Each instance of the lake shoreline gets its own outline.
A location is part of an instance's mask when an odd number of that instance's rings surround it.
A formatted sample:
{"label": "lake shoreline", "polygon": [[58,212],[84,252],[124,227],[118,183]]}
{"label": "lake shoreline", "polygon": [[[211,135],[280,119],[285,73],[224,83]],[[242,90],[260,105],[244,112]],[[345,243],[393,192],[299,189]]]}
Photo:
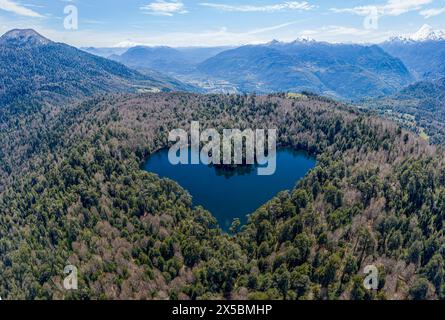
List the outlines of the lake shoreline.
{"label": "lake shoreline", "polygon": [[[167,178],[176,182],[192,196],[194,206],[201,206],[210,212],[217,220],[222,230],[227,232],[233,220],[239,218],[242,225],[246,224],[248,216],[257,210],[280,192],[294,189],[298,182],[311,170],[317,165],[317,159],[304,150],[298,150],[288,147],[279,147],[277,151],[277,172],[270,176],[258,176],[255,170],[245,172],[234,170],[230,172],[219,170],[213,166],[201,164],[195,165],[171,165],[168,160],[168,148],[161,148],[149,156],[142,165],[142,170],[156,174],[161,178]],[[194,152],[189,147],[189,156]]]}

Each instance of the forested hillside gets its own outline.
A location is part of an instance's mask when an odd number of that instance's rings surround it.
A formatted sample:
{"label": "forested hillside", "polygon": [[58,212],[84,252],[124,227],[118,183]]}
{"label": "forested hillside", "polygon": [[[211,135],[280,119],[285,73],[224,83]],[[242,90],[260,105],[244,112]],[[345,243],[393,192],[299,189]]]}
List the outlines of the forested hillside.
{"label": "forested hillside", "polygon": [[[27,127],[40,152],[29,152],[29,161],[13,174],[3,166],[4,190],[0,195],[0,297],[5,298],[49,299],[54,298],[102,299],[125,298],[148,299],[201,299],[206,298],[249,299],[341,299],[444,298],[444,247],[443,226],[445,207],[445,167],[443,152],[393,124],[370,116],[327,99],[311,96],[288,97],[284,95],[257,96],[172,94],[116,95],[97,97],[51,114],[48,130],[37,133],[46,121],[43,116],[33,118],[33,125]],[[280,145],[305,150],[318,156],[318,165],[292,190],[284,191],[251,215],[247,225],[228,234],[222,233],[211,214],[202,208],[192,208],[190,195],[175,183],[145,172],[139,167],[147,155],[167,145],[167,134],[173,128],[188,128],[191,120],[199,120],[204,127],[226,128],[243,127],[257,128],[278,127]],[[363,268],[369,264],[377,265],[380,271],[380,288],[375,293],[362,288]],[[79,291],[68,293],[62,289],[63,269],[68,263],[79,267]],[[19,135],[12,137],[5,133],[7,144],[29,148]],[[5,153],[3,162],[12,163],[12,155]]]}
{"label": "forested hillside", "polygon": [[149,68],[178,77],[184,81],[201,87],[209,92],[267,93],[308,91],[328,96],[350,100],[392,94],[413,81],[413,77],[401,60],[387,53],[377,45],[334,44],[300,39],[292,42],[273,41],[265,44],[247,45],[239,47],[188,48],[155,47],[137,46],[120,55],[112,55],[113,59],[138,70]]}
{"label": "forested hillside", "polygon": [[[3,35],[0,39],[0,109],[6,105],[15,111],[21,111],[29,104],[29,100],[59,104],[99,93],[112,92],[165,91],[192,89],[191,87],[174,80],[145,75],[126,67],[119,63],[89,54],[65,44],[53,42],[45,38],[33,30],[12,30]],[[21,104],[22,100],[28,103]]]}
{"label": "forested hillside", "polygon": [[196,91],[194,87],[186,85],[175,79],[150,70],[144,70],[144,74],[128,68],[122,64],[87,53],[62,43],[53,42],[31,29],[14,29],[0,37],[0,142],[0,193],[13,176],[29,165],[27,161],[36,154],[50,154],[61,137],[57,134],[73,118],[59,119],[62,124],[55,121],[62,110],[75,107],[85,98],[100,94],[125,92]]}
{"label": "forested hillside", "polygon": [[445,78],[433,81],[422,81],[411,85],[405,88],[396,94],[365,102],[366,106],[372,109],[377,110],[385,115],[395,119],[399,121],[408,128],[411,128],[419,132],[424,132],[431,143],[438,144],[445,144]]}
{"label": "forested hillside", "polygon": [[389,55],[377,46],[334,44],[312,41],[296,41],[289,43],[274,41],[268,44],[256,45],[248,45],[225,51],[199,64],[197,69],[208,77],[224,79],[237,86],[241,92],[255,92],[259,93],[282,92],[299,92],[305,90],[328,96],[351,100],[390,94],[395,92],[411,82],[412,78],[408,70],[400,60]]}
{"label": "forested hillside", "polygon": [[393,56],[399,58],[408,68],[417,80],[436,80],[445,76],[445,39],[438,39],[436,40],[417,41],[397,40],[389,41],[385,42],[380,45],[384,50]]}

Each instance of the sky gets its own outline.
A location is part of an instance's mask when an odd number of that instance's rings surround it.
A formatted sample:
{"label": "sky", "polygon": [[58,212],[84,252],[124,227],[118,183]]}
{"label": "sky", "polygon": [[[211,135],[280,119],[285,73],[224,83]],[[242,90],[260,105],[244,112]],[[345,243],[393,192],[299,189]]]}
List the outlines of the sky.
{"label": "sky", "polygon": [[347,0],[343,1],[321,0],[294,1],[280,0],[204,0],[200,1],[184,0],[0,0],[0,34],[15,28],[32,28],[52,40],[63,42],[79,47],[83,46],[106,47],[141,45],[184,47],[185,46],[214,46],[237,45],[268,42],[272,40],[292,41],[298,38],[309,38],[321,41],[335,42],[378,43],[393,36],[412,34],[426,24],[438,30],[445,30],[445,0]]}

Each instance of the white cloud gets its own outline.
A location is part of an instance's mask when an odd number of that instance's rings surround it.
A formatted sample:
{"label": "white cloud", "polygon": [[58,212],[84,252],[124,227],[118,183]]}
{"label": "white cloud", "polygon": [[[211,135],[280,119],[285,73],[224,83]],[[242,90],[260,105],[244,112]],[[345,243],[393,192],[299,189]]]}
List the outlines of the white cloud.
{"label": "white cloud", "polygon": [[331,26],[326,26],[316,29],[303,30],[299,32],[299,36],[309,36],[316,37],[319,39],[338,39],[344,36],[360,37],[372,34],[371,30],[349,27],[334,25],[329,25]]}
{"label": "white cloud", "polygon": [[79,47],[109,47],[113,46],[126,47],[138,45],[183,47],[194,46],[237,46],[247,44],[256,44],[269,42],[273,39],[286,42],[292,41],[298,38],[312,38],[319,41],[355,43],[379,43],[400,33],[393,31],[384,31],[380,32],[332,25],[311,30],[306,30],[301,27],[303,20],[291,22],[238,32],[224,27],[218,29],[204,30],[197,32],[156,32],[149,35],[143,30],[137,32],[131,31],[102,32],[91,29],[86,29],[75,32],[60,30],[50,29],[40,24],[41,20],[25,21],[20,22],[16,19],[6,20],[0,25],[0,34],[14,28],[32,28],[53,41],[62,42]]}
{"label": "white cloud", "polygon": [[43,16],[36,12],[24,6],[10,0],[0,0],[0,10],[2,10],[14,13],[18,15],[29,17],[38,18],[44,17]]}
{"label": "white cloud", "polygon": [[405,13],[411,11],[415,11],[420,9],[425,5],[429,4],[433,2],[433,0],[390,0],[383,8],[388,14],[389,15],[397,16]]}
{"label": "white cloud", "polygon": [[316,29],[311,29],[303,30],[299,31],[299,37],[309,37],[318,41],[326,41],[330,43],[356,43],[367,44],[380,43],[397,34],[393,31],[385,31],[377,32],[374,30],[362,29],[358,28],[341,26],[335,25],[330,25],[332,26],[327,26]]}
{"label": "white cloud", "polygon": [[436,8],[428,9],[420,11],[420,15],[424,16],[427,20],[428,19],[432,17],[440,15],[444,13],[445,13],[445,7],[441,8]]}
{"label": "white cloud", "polygon": [[182,14],[187,13],[187,9],[186,11],[185,6],[181,1],[174,1],[156,0],[156,1],[149,4],[145,5],[140,8],[142,10],[146,13],[148,14],[168,16],[172,16],[175,14]]}
{"label": "white cloud", "polygon": [[295,22],[290,22],[277,25],[269,27],[262,28],[256,29],[249,31],[245,32],[246,35],[251,35],[265,33],[270,31],[274,31],[279,29],[286,28],[286,27],[300,23],[299,21],[293,21]]}
{"label": "white cloud", "polygon": [[257,6],[255,5],[232,5],[212,3],[200,3],[201,6],[205,6],[224,11],[233,12],[274,12],[288,10],[309,10],[315,8],[315,6],[310,4],[307,2],[288,1],[283,3],[272,5]]}
{"label": "white cloud", "polygon": [[338,13],[349,13],[358,15],[363,16],[367,16],[373,13],[373,12],[377,12],[380,16],[398,16],[408,12],[421,10],[424,6],[433,2],[435,0],[388,0],[385,4],[379,5],[373,5],[359,6],[351,8],[332,8],[331,11]]}
{"label": "white cloud", "polygon": [[146,36],[138,37],[133,36],[117,44],[113,45],[114,46],[124,47],[133,45],[133,44],[150,46],[165,45],[176,47],[179,46],[218,46],[233,45],[256,44],[268,42],[276,35],[270,34],[274,31],[284,29],[301,22],[300,20],[287,23],[249,30],[244,32],[234,32],[225,27],[222,27],[216,30],[209,30],[198,32],[177,32],[162,34],[157,36],[145,37]]}
{"label": "white cloud", "polygon": [[112,46],[112,47],[117,48],[128,48],[137,46],[141,46],[145,45],[143,43],[135,42],[129,40],[125,40],[123,41],[118,43]]}
{"label": "white cloud", "polygon": [[349,27],[340,26],[332,25],[334,26],[330,26],[322,28],[322,30],[329,33],[333,35],[345,35],[360,36],[367,35],[371,33],[371,31],[366,29],[361,29]]}
{"label": "white cloud", "polygon": [[128,42],[119,43],[119,46],[127,46],[133,44],[152,46],[166,45],[174,47],[189,46],[236,46],[248,44],[258,44],[270,42],[273,38],[281,41],[288,42],[298,39],[305,39],[310,38],[320,41],[327,41],[333,43],[379,43],[395,35],[393,31],[386,31],[378,32],[371,30],[333,25],[307,30],[294,26],[302,22],[300,21],[292,22],[239,32],[232,31],[225,27],[215,30],[204,30],[200,32],[177,32],[152,35],[149,37],[143,35],[137,36],[133,35],[126,39]]}

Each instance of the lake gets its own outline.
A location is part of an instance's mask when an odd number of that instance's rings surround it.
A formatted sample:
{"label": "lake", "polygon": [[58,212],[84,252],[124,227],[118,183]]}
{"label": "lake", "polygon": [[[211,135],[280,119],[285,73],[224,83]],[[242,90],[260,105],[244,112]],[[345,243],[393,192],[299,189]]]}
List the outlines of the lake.
{"label": "lake", "polygon": [[[276,172],[269,176],[258,176],[256,168],[241,167],[240,170],[226,171],[202,164],[194,165],[171,165],[168,159],[168,149],[162,149],[149,157],[143,167],[147,171],[157,174],[161,177],[174,180],[192,195],[194,205],[200,205],[212,213],[217,219],[222,229],[228,230],[234,218],[240,218],[243,225],[247,220],[247,215],[252,213],[283,190],[291,190],[301,178],[316,165],[316,160],[305,152],[288,149],[278,149],[276,156]],[[193,152],[200,153],[189,149],[189,154]]]}

